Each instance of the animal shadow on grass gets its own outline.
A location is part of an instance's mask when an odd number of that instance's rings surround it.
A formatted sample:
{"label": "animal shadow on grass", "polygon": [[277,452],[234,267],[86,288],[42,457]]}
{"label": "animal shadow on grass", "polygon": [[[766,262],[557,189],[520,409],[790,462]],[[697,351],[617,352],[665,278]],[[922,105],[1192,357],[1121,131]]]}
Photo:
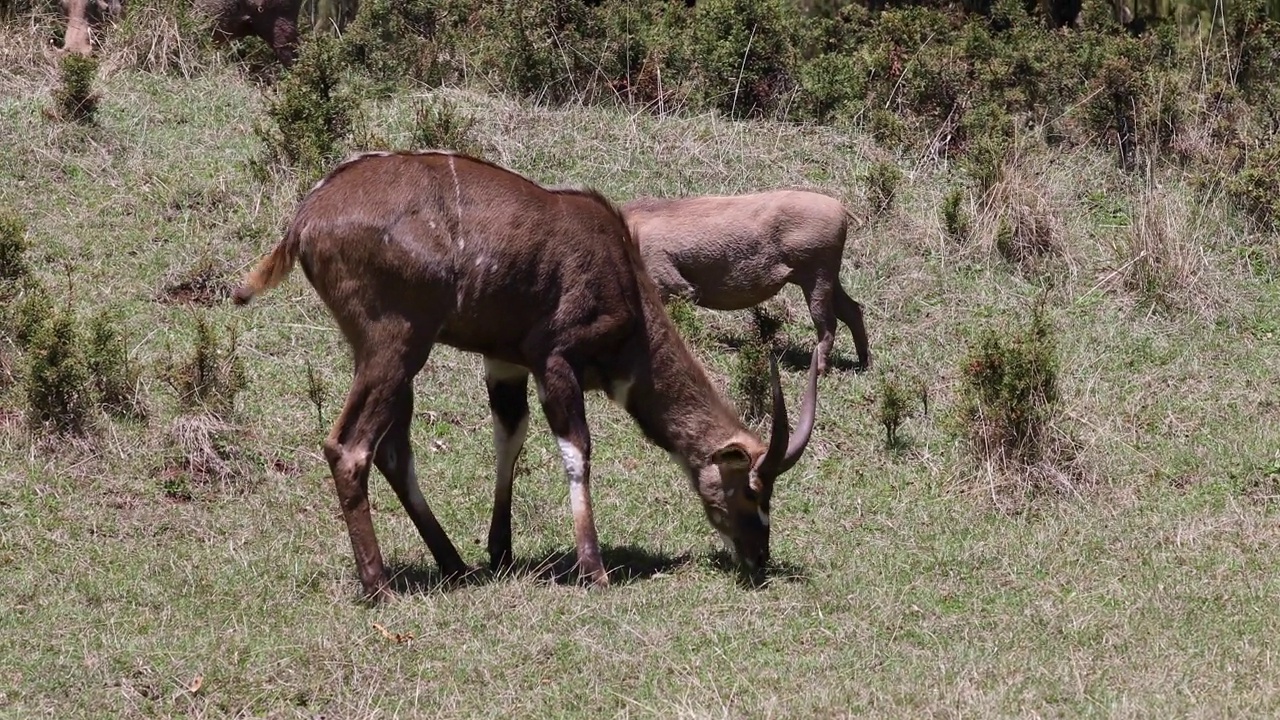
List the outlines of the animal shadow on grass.
{"label": "animal shadow on grass", "polygon": [[[607,570],[610,586],[622,586],[671,572],[691,562],[693,558],[688,552],[675,556],[664,553],[654,553],[633,545],[617,546],[601,545],[601,558]],[[532,577],[562,585],[571,585],[580,583],[575,567],[577,560],[575,551],[548,550],[526,558],[515,560],[511,569],[499,571],[499,575],[509,574],[519,577]]]}
{"label": "animal shadow on grass", "polygon": [[718,550],[711,554],[712,566],[724,572],[734,574],[740,588],[755,590],[763,589],[776,582],[795,583],[807,583],[810,579],[808,572],[804,567],[787,561],[771,560],[763,570],[752,572],[739,565],[726,550]]}
{"label": "animal shadow on grass", "polygon": [[[779,343],[781,351],[779,362],[780,366],[790,371],[799,372],[808,370],[812,359],[812,347],[807,348],[788,342],[784,344]],[[837,371],[862,373],[865,369],[861,362],[849,357],[838,347],[832,350],[828,360],[828,371]],[[740,334],[724,333],[716,336],[715,340],[722,345],[733,350],[740,350],[749,340]],[[774,347],[772,352],[777,353],[780,348]]]}
{"label": "animal shadow on grass", "polygon": [[[517,558],[510,568],[492,572],[485,566],[477,567],[470,573],[458,578],[445,578],[431,560],[425,559],[421,562],[388,562],[386,566],[392,590],[397,594],[422,594],[483,585],[505,577],[533,577],[547,582],[564,585],[579,584],[579,579],[575,569],[576,555],[575,551],[547,550],[525,558]],[[621,586],[671,572],[691,562],[693,558],[689,553],[674,556],[663,553],[655,553],[633,546],[613,546],[601,545],[601,554],[612,586]]]}

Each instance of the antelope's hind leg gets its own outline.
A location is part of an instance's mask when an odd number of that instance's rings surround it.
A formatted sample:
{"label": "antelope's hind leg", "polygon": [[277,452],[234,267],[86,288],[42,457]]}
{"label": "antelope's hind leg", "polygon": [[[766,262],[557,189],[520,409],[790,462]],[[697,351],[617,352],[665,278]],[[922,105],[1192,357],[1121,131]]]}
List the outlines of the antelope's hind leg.
{"label": "antelope's hind leg", "polygon": [[833,346],[836,327],[836,315],[834,306],[833,283],[830,278],[821,275],[797,281],[803,292],[817,335],[817,348],[816,359],[819,375],[825,375]]}
{"label": "antelope's hind leg", "polygon": [[512,489],[516,462],[526,439],[529,422],[529,411],[527,395],[528,371],[521,367],[485,359],[486,384],[493,425],[493,440],[495,455],[495,480],[494,502],[488,541],[488,549],[491,571],[510,566],[513,561],[511,531]]}
{"label": "antelope's hind leg", "polygon": [[[368,476],[378,447],[395,425],[402,424],[407,446],[407,423],[397,423],[411,408],[412,379],[428,357],[434,332],[404,333],[402,324],[385,326],[374,325],[364,329],[357,353],[355,374],[342,411],[324,444],[324,453],[330,468],[340,506],[350,538],[358,571],[366,597],[375,601],[385,599],[390,593],[383,560],[372,522],[368,497]],[[410,401],[406,412],[405,398]]]}
{"label": "antelope's hind leg", "polygon": [[410,436],[413,405],[412,384],[405,384],[394,399],[394,421],[377,447],[374,463],[386,478],[432,554],[443,576],[450,579],[461,577],[471,570],[462,560],[454,546],[432,512],[421,491],[416,474]]}
{"label": "antelope's hind leg", "polygon": [[548,359],[538,383],[539,395],[544,413],[560,447],[569,485],[569,494],[573,518],[578,570],[582,577],[598,587],[608,586],[608,580],[600,552],[590,496],[590,459],[591,445],[589,431],[586,423],[583,391],[579,373],[562,357],[554,355]]}
{"label": "antelope's hind leg", "polygon": [[867,333],[865,328],[863,312],[861,305],[844,291],[843,287],[836,283],[834,287],[834,308],[837,316],[849,329],[853,337],[858,358],[859,370],[870,370],[872,361]]}

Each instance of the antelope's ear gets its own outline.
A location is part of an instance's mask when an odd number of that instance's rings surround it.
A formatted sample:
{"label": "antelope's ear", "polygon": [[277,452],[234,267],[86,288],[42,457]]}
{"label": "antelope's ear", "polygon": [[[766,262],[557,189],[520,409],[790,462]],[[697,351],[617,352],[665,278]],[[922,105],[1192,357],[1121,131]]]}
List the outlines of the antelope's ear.
{"label": "antelope's ear", "polygon": [[749,469],[752,463],[749,453],[744,445],[736,441],[731,441],[713,453],[711,460],[717,466],[725,466],[738,469]]}

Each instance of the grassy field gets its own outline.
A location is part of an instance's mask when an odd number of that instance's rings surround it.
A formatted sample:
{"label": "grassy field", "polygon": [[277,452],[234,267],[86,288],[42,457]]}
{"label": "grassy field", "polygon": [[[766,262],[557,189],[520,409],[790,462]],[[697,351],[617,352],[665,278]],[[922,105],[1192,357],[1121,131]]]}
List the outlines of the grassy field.
{"label": "grassy field", "polygon": [[[0,206],[28,221],[32,265],[60,303],[77,309],[118,308],[150,413],[144,422],[96,420],[87,438],[57,439],[28,432],[18,351],[3,340],[16,377],[0,394],[0,709],[4,717],[764,717],[901,716],[1207,717],[1272,715],[1280,711],[1279,586],[1280,407],[1278,239],[1251,231],[1218,194],[1169,169],[1135,179],[1097,150],[1029,151],[1014,162],[993,209],[965,197],[974,228],[965,242],[944,234],[938,209],[959,176],[945,165],[891,154],[855,131],[571,105],[553,109],[467,89],[405,90],[368,106],[369,132],[391,147],[409,143],[414,101],[441,94],[478,120],[474,131],[491,159],[544,182],[593,185],[618,202],[642,194],[730,193],[800,185],[833,193],[865,219],[850,235],[842,280],[864,307],[877,369],[854,374],[852,339],[840,328],[837,370],[821,381],[818,423],[808,452],[774,494],[773,554],[779,569],[764,588],[744,588],[730,570],[681,472],[602,396],[590,397],[597,523],[615,586],[598,593],[553,578],[573,562],[567,488],[555,443],[536,415],[517,479],[514,532],[520,571],[457,588],[441,588],[429,555],[384,481],[371,480],[376,525],[400,593],[387,607],[362,606],[350,548],[319,445],[345,394],[351,367],[343,341],[300,273],[250,308],[193,304],[176,286],[201,277],[216,297],[277,240],[295,201],[292,178],[255,179],[262,95],[237,66],[215,63],[188,78],[104,66],[95,126],[45,118],[57,73],[30,60],[0,70]],[[952,426],[968,343],[984,328],[1017,326],[1046,291],[1060,358],[1061,409],[1054,430],[1072,441],[1076,458],[1054,489],[1029,496],[973,459]],[[490,427],[479,359],[439,347],[417,381],[416,451],[425,494],[468,562],[483,563],[492,479]],[[178,403],[164,367],[191,352],[198,317],[237,339],[248,385],[221,419],[194,412]],[[1019,206],[1041,223],[1057,248],[1043,265],[1019,269],[996,252],[999,211]],[[922,379],[930,402],[903,424],[901,445],[890,451],[877,417],[882,376]],[[747,329],[747,316],[701,311],[696,351],[727,394],[735,358],[725,342]],[[772,303],[790,344],[807,354],[814,336],[796,288]],[[866,172],[885,161],[904,173],[891,207],[882,215],[866,213]],[[218,472],[180,473],[183,458],[213,451]],[[787,399],[798,399],[805,367],[783,364]],[[307,367],[318,376],[320,408],[309,399]],[[1147,265],[1161,272],[1126,283]]]}

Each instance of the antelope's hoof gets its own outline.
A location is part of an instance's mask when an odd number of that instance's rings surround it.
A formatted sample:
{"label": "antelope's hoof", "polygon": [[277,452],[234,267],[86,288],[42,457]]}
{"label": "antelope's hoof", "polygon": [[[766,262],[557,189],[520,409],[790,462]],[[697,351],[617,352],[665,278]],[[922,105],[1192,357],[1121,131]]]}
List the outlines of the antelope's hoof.
{"label": "antelope's hoof", "polygon": [[395,594],[386,582],[372,589],[366,587],[364,593],[363,598],[366,603],[371,606],[378,606],[388,604],[395,598]]}
{"label": "antelope's hoof", "polygon": [[447,568],[440,568],[442,578],[449,583],[454,583],[463,582],[481,572],[481,568],[463,563],[460,565]]}

